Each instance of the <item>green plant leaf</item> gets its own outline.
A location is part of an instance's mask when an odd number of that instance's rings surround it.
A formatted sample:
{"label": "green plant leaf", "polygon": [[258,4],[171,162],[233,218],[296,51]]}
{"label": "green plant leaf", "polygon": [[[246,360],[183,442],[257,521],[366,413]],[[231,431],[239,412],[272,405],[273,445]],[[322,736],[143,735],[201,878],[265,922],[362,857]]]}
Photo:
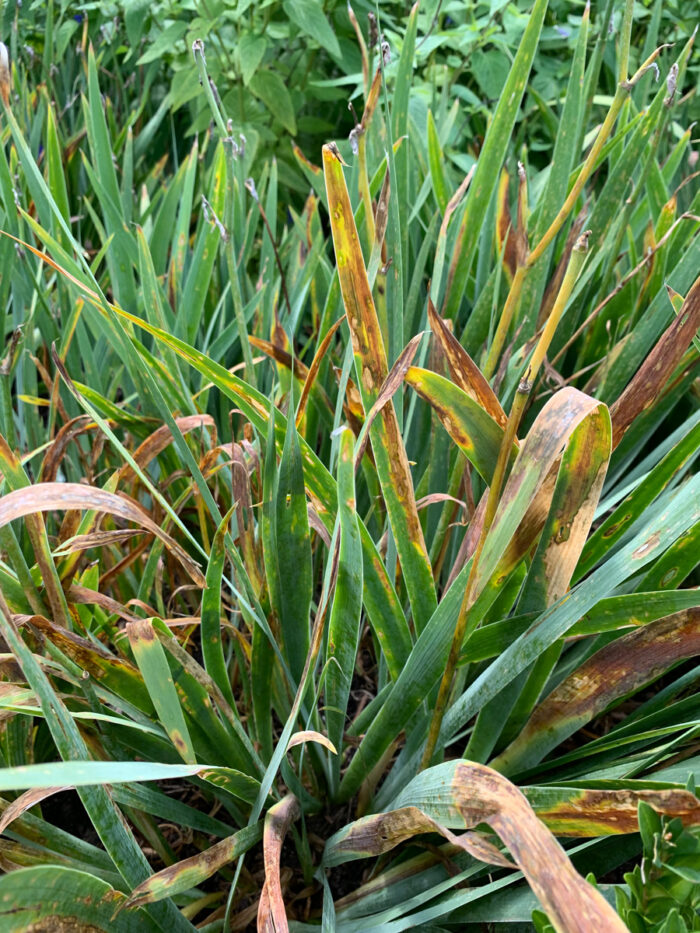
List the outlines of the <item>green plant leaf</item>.
{"label": "green plant leaf", "polygon": [[[362,397],[365,414],[370,411],[388,374],[386,352],[356,229],[338,150],[334,145],[326,145],[322,151],[333,237],[342,293],[351,334],[357,380]],[[417,630],[421,631],[436,606],[436,596],[430,563],[416,507],[412,478],[393,402],[389,401],[369,431],[378,474],[407,588]]]}
{"label": "green plant leaf", "polygon": [[[340,526],[340,538],[338,560],[338,574],[329,621],[326,660],[325,701],[329,740],[338,748],[342,748],[342,738],[346,723],[346,713],[359,641],[362,606],[362,585],[363,581],[361,540],[355,502],[355,487],[353,461],[353,434],[346,427],[341,434],[338,461],[338,514]],[[334,756],[336,782],[340,772],[340,757]]]}
{"label": "green plant leaf", "polygon": [[6,874],[0,879],[0,924],[6,933],[25,933],[29,930],[50,929],[57,930],[70,928],[100,933],[157,933],[163,929],[143,911],[132,914],[115,914],[116,910],[126,904],[126,895],[89,873],[53,865],[53,866],[26,868]]}
{"label": "green plant leaf", "polygon": [[287,88],[278,73],[267,69],[257,70],[250,80],[248,85],[253,94],[261,100],[275,118],[279,120],[291,135],[296,135],[297,129],[294,109],[291,97]]}
{"label": "green plant leaf", "polygon": [[331,55],[339,57],[341,53],[337,38],[330,24],[323,11],[323,6],[320,0],[285,0],[283,7],[285,12],[291,21],[295,23],[303,33],[316,40],[322,48],[328,51]]}
{"label": "green plant leaf", "polygon": [[141,620],[126,624],[130,644],[156,710],[161,721],[178,753],[187,764],[195,763],[196,757],[164,650],[157,638],[150,620]]}
{"label": "green plant leaf", "polygon": [[237,53],[239,57],[242,79],[247,86],[261,63],[266,51],[268,43],[264,36],[246,32],[241,37],[240,41],[237,46]]}
{"label": "green plant leaf", "polygon": [[530,13],[526,28],[506,82],[497,94],[499,101],[490,123],[468,194],[457,243],[450,268],[444,316],[456,319],[474,257],[475,248],[492,194],[496,186],[518,110],[523,96],[538,43],[543,21],[549,0],[536,0]]}

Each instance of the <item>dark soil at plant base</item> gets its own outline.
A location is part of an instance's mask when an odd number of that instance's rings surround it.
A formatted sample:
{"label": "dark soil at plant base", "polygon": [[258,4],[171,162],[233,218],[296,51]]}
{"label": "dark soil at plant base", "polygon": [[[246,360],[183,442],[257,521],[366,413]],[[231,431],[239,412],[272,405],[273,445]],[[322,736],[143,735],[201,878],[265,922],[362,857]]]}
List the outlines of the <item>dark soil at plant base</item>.
{"label": "dark soil at plant base", "polygon": [[42,801],[41,806],[42,818],[51,825],[70,833],[86,842],[101,848],[102,844],[76,790],[67,790],[56,793]]}

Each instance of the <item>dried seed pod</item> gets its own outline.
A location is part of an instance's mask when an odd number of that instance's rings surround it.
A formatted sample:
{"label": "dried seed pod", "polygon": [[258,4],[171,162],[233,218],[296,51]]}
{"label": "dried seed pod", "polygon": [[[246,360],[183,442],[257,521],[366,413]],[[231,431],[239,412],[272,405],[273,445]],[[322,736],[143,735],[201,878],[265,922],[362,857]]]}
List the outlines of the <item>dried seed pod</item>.
{"label": "dried seed pod", "polygon": [[677,88],[677,82],[679,70],[678,64],[674,62],[670,69],[667,79],[667,89],[668,93],[664,102],[666,107],[670,107],[674,100]]}
{"label": "dried seed pod", "polygon": [[379,36],[376,15],[371,11],[367,13],[369,28],[368,37],[368,48],[373,49],[377,44]]}

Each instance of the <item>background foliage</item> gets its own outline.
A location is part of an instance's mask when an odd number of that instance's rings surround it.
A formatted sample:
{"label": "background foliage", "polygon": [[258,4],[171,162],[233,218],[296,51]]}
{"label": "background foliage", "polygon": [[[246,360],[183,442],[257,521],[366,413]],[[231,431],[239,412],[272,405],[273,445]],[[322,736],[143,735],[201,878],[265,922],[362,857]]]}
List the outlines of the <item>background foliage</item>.
{"label": "background foliage", "polygon": [[[377,10],[390,55],[371,50],[366,5],[354,6],[361,43],[345,4],[3,4],[0,19],[12,66],[0,131],[0,284],[4,347],[0,371],[0,587],[3,599],[0,698],[2,922],[9,931],[77,915],[82,923],[113,930],[260,928],[427,930],[509,921],[573,931],[577,915],[612,931],[617,911],[632,930],[693,930],[697,883],[698,481],[699,190],[693,121],[698,115],[694,3],[528,2],[384,4]],[[581,876],[601,878],[602,897]],[[557,884],[541,882],[554,863]]]}

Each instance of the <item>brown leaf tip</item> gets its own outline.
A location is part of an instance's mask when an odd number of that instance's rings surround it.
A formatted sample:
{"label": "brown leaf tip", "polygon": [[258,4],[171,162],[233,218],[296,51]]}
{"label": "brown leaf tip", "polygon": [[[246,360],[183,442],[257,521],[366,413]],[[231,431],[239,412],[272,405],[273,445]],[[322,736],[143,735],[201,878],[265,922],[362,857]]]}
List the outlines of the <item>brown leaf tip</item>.
{"label": "brown leaf tip", "polygon": [[347,166],[347,164],[344,160],[335,142],[328,142],[323,148],[324,154],[328,154],[338,160],[342,165]]}
{"label": "brown leaf tip", "polygon": [[140,619],[134,622],[127,623],[126,628],[127,634],[131,641],[140,639],[144,641],[153,642],[155,639],[155,633],[149,619]]}
{"label": "brown leaf tip", "polygon": [[587,230],[582,233],[578,238],[574,247],[574,250],[578,252],[587,252],[589,247],[589,239],[592,234],[592,230]]}

